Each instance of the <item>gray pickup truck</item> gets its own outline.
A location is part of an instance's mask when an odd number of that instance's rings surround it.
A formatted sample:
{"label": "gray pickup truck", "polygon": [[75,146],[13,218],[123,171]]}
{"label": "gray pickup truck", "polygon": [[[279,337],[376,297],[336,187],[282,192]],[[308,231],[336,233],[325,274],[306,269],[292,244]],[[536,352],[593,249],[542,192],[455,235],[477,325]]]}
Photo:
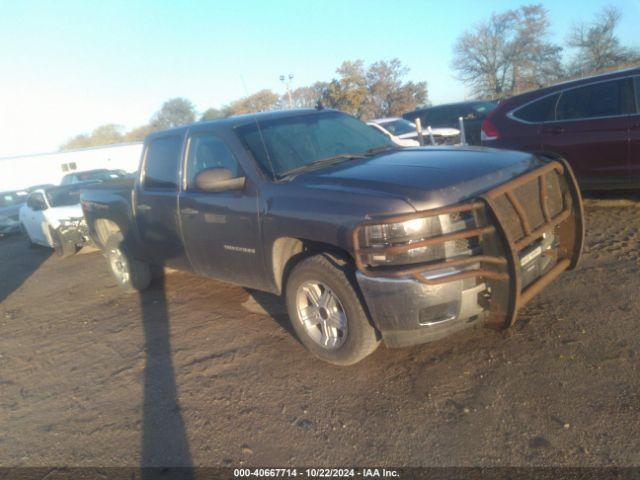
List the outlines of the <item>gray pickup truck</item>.
{"label": "gray pickup truck", "polygon": [[577,266],[584,238],[581,198],[571,168],[561,159],[526,153],[479,148],[397,148],[382,134],[349,115],[329,110],[295,110],[255,114],[199,123],[153,134],[146,139],[137,179],[93,188],[82,194],[82,205],[93,240],[102,248],[117,282],[129,291],[143,290],[150,284],[155,267],[166,266],[284,296],[293,327],[302,344],[322,360],[341,365],[353,364],[373,352],[381,341],[393,348],[436,340],[478,322],[494,328],[506,328],[516,320],[517,310],[563,271]]}

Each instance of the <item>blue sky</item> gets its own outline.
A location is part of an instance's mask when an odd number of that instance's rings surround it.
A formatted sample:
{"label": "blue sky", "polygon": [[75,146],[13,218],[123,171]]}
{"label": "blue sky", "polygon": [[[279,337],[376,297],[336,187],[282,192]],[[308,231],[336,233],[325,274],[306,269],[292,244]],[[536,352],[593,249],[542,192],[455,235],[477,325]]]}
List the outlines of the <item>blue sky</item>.
{"label": "blue sky", "polygon": [[[329,0],[257,0],[193,1],[148,0],[58,1],[0,0],[0,157],[53,150],[74,134],[89,131],[100,124],[115,123],[130,127],[144,124],[166,99],[177,96],[188,97],[201,112],[210,106],[218,107],[238,97],[268,87],[280,93],[285,89],[277,77],[282,74],[294,73],[293,87],[331,78],[342,60],[359,58],[369,62],[397,57],[411,69],[409,79],[428,82],[429,96],[433,103],[461,100],[469,95],[462,84],[456,80],[450,67],[453,43],[458,35],[492,13],[532,2],[511,1]],[[561,45],[572,22],[591,19],[594,13],[609,4],[618,6],[624,14],[618,34],[625,44],[640,46],[640,0],[560,0],[542,2],[549,11],[553,38]]]}

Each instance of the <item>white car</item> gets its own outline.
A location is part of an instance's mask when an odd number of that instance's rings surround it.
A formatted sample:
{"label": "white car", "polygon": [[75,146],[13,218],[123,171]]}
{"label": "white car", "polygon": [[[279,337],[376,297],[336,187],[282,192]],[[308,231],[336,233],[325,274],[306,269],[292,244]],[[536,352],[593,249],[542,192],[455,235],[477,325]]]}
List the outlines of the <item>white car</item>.
{"label": "white car", "polygon": [[[380,120],[374,120],[367,123],[368,125],[384,134],[388,137],[397,145],[403,147],[409,147],[420,146],[419,141],[411,138],[402,138],[401,136],[393,134],[392,132],[388,130],[381,124],[376,122]],[[412,125],[414,125],[405,120],[399,119]],[[414,126],[413,129],[417,137],[417,133]]]}
{"label": "white car", "polygon": [[[371,120],[368,124],[386,134],[395,143],[401,146],[419,146],[418,136],[419,137],[415,124],[405,119],[397,117],[390,117]],[[453,128],[435,128],[431,130],[436,144],[453,144],[459,142],[460,130]],[[423,125],[423,137],[426,145],[430,144],[430,141],[427,129],[428,125]]]}
{"label": "white car", "polygon": [[77,184],[63,187],[54,187],[46,189],[36,189],[30,193],[25,204],[21,208],[19,214],[20,224],[30,243],[52,248],[61,256],[65,256],[75,253],[78,247],[86,243],[87,239],[84,217],[79,201],[80,188]]}

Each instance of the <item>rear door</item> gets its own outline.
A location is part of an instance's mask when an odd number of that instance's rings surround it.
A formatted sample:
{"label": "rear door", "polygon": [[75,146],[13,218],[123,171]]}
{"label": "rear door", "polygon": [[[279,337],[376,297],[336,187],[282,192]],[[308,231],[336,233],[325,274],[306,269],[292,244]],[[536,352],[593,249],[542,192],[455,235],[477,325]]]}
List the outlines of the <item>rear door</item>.
{"label": "rear door", "polygon": [[634,184],[640,184],[640,76],[636,76],[634,79],[635,101],[635,112],[630,117],[630,169]]}
{"label": "rear door", "polygon": [[555,152],[566,158],[572,166],[582,185],[588,187],[625,184],[630,173],[629,148],[629,116],[632,110],[631,80],[625,78],[615,80],[603,81],[562,91],[556,107],[555,121],[544,123],[541,130],[543,149]]}
{"label": "rear door", "polygon": [[224,168],[230,171],[235,178],[245,176],[234,152],[223,136],[213,131],[201,131],[193,134],[189,137],[184,188],[180,195],[180,212],[185,245],[194,270],[203,275],[249,287],[259,288],[265,285],[258,212],[258,200],[257,191],[251,181],[246,178],[244,187],[232,190],[215,192],[199,191],[195,185],[195,177],[203,170],[213,168]]}
{"label": "rear door", "polygon": [[143,161],[141,178],[136,187],[134,201],[136,222],[144,252],[152,262],[180,269],[189,269],[189,263],[186,257],[180,233],[179,219],[177,210],[179,175],[179,168],[182,156],[183,134],[171,134],[166,136],[154,137],[146,144]]}

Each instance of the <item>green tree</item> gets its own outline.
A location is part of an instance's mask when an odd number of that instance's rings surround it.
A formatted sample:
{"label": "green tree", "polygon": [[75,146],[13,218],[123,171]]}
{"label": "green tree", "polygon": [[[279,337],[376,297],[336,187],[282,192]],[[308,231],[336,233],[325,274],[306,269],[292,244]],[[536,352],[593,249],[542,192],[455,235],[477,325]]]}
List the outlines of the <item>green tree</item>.
{"label": "green tree", "polygon": [[636,49],[622,46],[616,32],[621,16],[621,11],[610,5],[597,14],[595,20],[590,23],[581,23],[574,25],[567,40],[568,45],[577,51],[571,62],[569,69],[572,75],[581,75],[593,73],[631,64],[640,63],[640,52]]}
{"label": "green tree", "polygon": [[366,74],[364,68],[364,63],[361,59],[354,61],[344,61],[336,71],[339,78],[331,80],[324,92],[323,101],[327,107],[335,108],[359,117],[365,113],[368,93]]}
{"label": "green tree", "polygon": [[80,134],[74,137],[61,146],[61,150],[67,150],[81,148],[85,148],[93,146],[107,145],[119,143],[124,140],[123,131],[123,127],[115,124],[106,124],[96,128],[89,134]]}
{"label": "green tree", "polygon": [[251,95],[239,99],[227,105],[224,109],[229,115],[236,115],[254,112],[268,111],[274,109],[278,106],[280,98],[276,93],[268,89],[263,89]]}
{"label": "green tree", "polygon": [[226,117],[227,113],[223,110],[221,110],[213,108],[207,108],[209,109],[205,110],[201,116],[200,121],[212,120]]}
{"label": "green tree", "polygon": [[427,87],[426,82],[405,82],[404,78],[409,72],[409,68],[403,65],[398,58],[387,61],[378,61],[369,66],[366,75],[368,94],[364,111],[364,117],[371,118],[398,116],[423,104],[427,101]]}
{"label": "green tree", "polygon": [[124,141],[130,142],[137,141],[142,141],[146,136],[154,131],[151,125],[148,124],[136,127],[131,130],[124,135]]}
{"label": "green tree", "polygon": [[[324,92],[328,86],[327,82],[318,81],[310,86],[305,86],[297,88],[291,92],[291,95],[293,104],[293,108],[313,108],[317,105],[318,101],[322,99]],[[288,97],[286,94],[281,97],[281,103],[284,108],[288,108]]]}
{"label": "green tree", "polygon": [[178,97],[165,101],[160,110],[153,115],[150,122],[151,127],[155,130],[161,130],[175,127],[195,122],[196,115],[193,103],[184,98]]}

